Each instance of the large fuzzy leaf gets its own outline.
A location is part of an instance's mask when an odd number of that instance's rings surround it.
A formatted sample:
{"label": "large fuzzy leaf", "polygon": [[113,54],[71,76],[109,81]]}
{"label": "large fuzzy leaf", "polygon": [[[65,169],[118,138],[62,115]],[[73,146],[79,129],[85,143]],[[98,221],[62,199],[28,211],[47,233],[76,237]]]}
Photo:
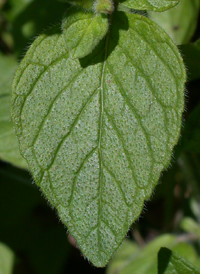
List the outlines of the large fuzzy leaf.
{"label": "large fuzzy leaf", "polygon": [[180,55],[176,47],[163,30],[151,21],[143,16],[116,12],[113,16],[112,24],[109,32],[105,39],[98,45],[92,53],[83,59],[71,59],[66,48],[63,34],[42,35],[35,41],[22,62],[18,70],[13,84],[12,107],[12,118],[15,123],[21,151],[28,163],[36,182],[41,188],[53,206],[57,208],[60,218],[77,241],[83,253],[95,266],[104,266],[119,246],[133,221],[137,219],[142,209],[144,201],[150,197],[153,189],[159,179],[160,173],[169,163],[172,151],[179,138],[184,101],[185,69]]}

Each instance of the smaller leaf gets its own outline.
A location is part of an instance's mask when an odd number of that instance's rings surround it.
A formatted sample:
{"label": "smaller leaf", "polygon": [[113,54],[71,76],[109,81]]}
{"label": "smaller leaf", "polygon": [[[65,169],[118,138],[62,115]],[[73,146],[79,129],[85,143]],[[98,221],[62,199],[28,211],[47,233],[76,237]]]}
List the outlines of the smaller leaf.
{"label": "smaller leaf", "polygon": [[161,0],[163,1],[157,0],[125,0],[127,1],[120,0],[121,3],[123,3],[123,5],[129,8],[139,10],[159,11],[164,11],[169,9],[175,6],[179,3],[179,0]]}
{"label": "smaller leaf", "polygon": [[74,10],[63,20],[62,28],[64,36],[66,43],[67,48],[73,58],[81,58],[87,55],[92,52],[92,51],[99,42],[106,34],[108,30],[108,20],[105,14],[83,13],[82,11],[78,12]]}
{"label": "smaller leaf", "polygon": [[161,248],[158,254],[158,274],[169,274],[173,273],[182,274],[200,274],[200,272],[197,268],[187,261],[182,257],[177,254],[178,253],[173,252],[167,248]]}

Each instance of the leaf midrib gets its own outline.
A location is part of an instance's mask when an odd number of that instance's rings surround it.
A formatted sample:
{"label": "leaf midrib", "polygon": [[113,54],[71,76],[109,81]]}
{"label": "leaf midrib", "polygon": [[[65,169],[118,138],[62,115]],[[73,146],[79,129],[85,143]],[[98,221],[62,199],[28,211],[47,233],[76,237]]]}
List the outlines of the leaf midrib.
{"label": "leaf midrib", "polygon": [[106,37],[105,46],[105,50],[104,59],[101,76],[100,96],[100,112],[99,131],[99,142],[98,146],[99,154],[99,196],[98,221],[98,229],[97,233],[98,241],[98,250],[100,253],[100,227],[101,223],[102,205],[102,191],[103,185],[102,187],[103,179],[102,181],[103,171],[103,166],[102,157],[103,159],[102,152],[101,144],[102,140],[102,130],[103,124],[104,104],[104,79],[105,71],[107,56],[107,52],[110,35],[110,33],[107,33]]}

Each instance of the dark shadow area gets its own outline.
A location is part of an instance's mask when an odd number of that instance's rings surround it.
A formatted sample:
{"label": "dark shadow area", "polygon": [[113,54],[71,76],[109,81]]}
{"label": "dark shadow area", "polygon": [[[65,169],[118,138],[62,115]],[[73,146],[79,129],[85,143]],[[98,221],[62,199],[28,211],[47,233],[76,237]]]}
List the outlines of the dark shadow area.
{"label": "dark shadow area", "polygon": [[167,269],[167,267],[169,263],[172,253],[172,251],[167,248],[161,248],[158,254],[158,274],[164,274],[166,269]]}
{"label": "dark shadow area", "polygon": [[106,272],[106,268],[98,268],[93,266],[87,259],[82,256],[80,251],[77,249],[73,247],[72,246],[70,254],[69,259],[66,264],[63,270],[60,274],[98,274],[103,274]]}
{"label": "dark shadow area", "polygon": [[[36,185],[34,184],[33,183],[32,177],[30,173],[27,170],[21,169],[6,162],[0,160],[0,179],[5,177],[9,180],[14,180],[17,184],[18,182],[27,186],[28,187],[37,189]],[[1,179],[0,182],[2,182]]]}
{"label": "dark shadow area", "polygon": [[93,51],[93,52],[83,58],[79,59],[80,63],[83,68],[87,67],[89,65],[93,65],[104,62],[106,57],[106,59],[107,59],[113,51],[117,45],[119,40],[119,34],[120,30],[125,30],[126,32],[129,28],[129,24],[128,19],[125,13],[120,11],[116,11],[112,16],[110,27],[106,36],[97,46]]}
{"label": "dark shadow area", "polygon": [[14,274],[24,273],[31,274],[41,274],[45,273],[52,274],[60,273],[64,263],[68,257],[70,251],[70,247],[66,235],[66,230],[58,220],[55,211],[52,211],[47,202],[42,196],[38,188],[34,185],[30,175],[27,171],[19,169],[8,164],[0,162],[0,237],[0,242],[2,242],[9,246],[16,254],[16,261]]}
{"label": "dark shadow area", "polygon": [[[198,15],[197,27],[193,36],[191,40],[191,42],[194,42],[200,38],[200,18]],[[194,4],[194,2],[191,3]]]}

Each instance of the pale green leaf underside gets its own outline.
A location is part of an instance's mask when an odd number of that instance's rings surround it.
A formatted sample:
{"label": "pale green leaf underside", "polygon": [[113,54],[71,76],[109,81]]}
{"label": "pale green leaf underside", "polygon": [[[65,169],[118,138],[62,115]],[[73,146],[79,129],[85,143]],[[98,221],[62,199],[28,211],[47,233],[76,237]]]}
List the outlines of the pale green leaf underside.
{"label": "pale green leaf underside", "polygon": [[178,274],[200,274],[200,270],[198,269],[197,268],[175,252],[173,252],[167,248],[161,248],[158,254],[158,274],[173,274],[171,273]]}
{"label": "pale green leaf underside", "polygon": [[198,0],[181,0],[180,4],[176,7],[172,9],[166,11],[162,13],[153,12],[149,12],[149,18],[151,19],[163,28],[170,36],[175,43],[179,45],[183,44],[187,44],[190,40],[194,33],[197,25],[199,10],[200,5],[200,1]]}
{"label": "pale green leaf underside", "polygon": [[126,1],[120,0],[121,3],[125,6],[129,8],[135,9],[138,10],[158,11],[164,11],[169,9],[175,6],[179,3],[180,0],[124,0]]}
{"label": "pale green leaf underside", "polygon": [[12,118],[16,125],[16,130],[19,140],[21,152],[27,160],[36,182],[41,188],[51,202],[57,209],[60,217],[76,240],[83,253],[95,266],[104,266],[111,257],[122,241],[133,221],[138,218],[143,206],[144,200],[149,198],[162,170],[168,165],[174,145],[178,142],[184,102],[185,69],[180,55],[176,47],[160,27],[143,16],[116,12],[107,38],[102,41],[89,56],[83,60],[71,59],[66,49],[63,35],[57,34],[50,36],[42,35],[35,41],[18,69],[13,85],[12,108]]}
{"label": "pale green leaf underside", "polygon": [[105,14],[84,13],[81,11],[77,13],[77,9],[76,9],[69,13],[63,21],[62,27],[64,36],[66,43],[67,49],[69,50],[70,54],[73,58],[80,58],[85,56],[92,52],[92,51],[103,37],[105,36],[108,30],[108,20]]}

